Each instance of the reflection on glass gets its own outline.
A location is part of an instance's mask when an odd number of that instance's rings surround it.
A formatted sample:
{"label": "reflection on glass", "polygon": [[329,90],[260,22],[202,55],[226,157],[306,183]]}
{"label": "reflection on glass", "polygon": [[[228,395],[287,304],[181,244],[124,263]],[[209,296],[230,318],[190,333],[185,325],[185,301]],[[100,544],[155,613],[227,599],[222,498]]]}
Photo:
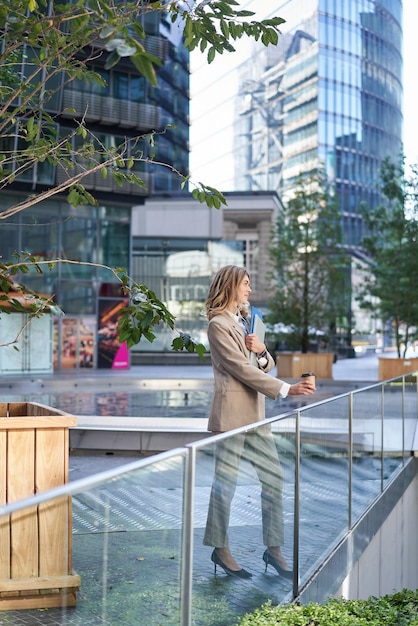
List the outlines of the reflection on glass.
{"label": "reflection on glass", "polygon": [[180,601],[181,531],[183,524],[183,487],[184,457],[180,455],[122,476],[90,490],[80,493],[73,497],[73,558],[74,568],[81,577],[82,585],[78,606],[83,615],[87,611],[108,623],[121,624],[147,624],[180,623]]}
{"label": "reflection on glass", "polygon": [[[294,446],[293,425],[276,422],[273,431],[268,424],[247,432],[220,438],[200,451],[197,457],[196,490],[193,615],[194,623],[199,623],[200,599],[202,595],[216,603],[221,612],[216,623],[223,624],[231,623],[232,616],[237,614],[237,603],[241,614],[251,611],[267,600],[274,602],[283,601],[292,590],[292,575],[290,571],[292,566],[293,544]],[[252,576],[240,581],[218,562],[215,572],[213,560],[221,551],[214,553],[214,548],[229,548],[238,565]],[[229,585],[234,582],[239,583],[234,590],[234,606],[230,602]],[[283,559],[275,559],[279,547]]]}
{"label": "reflection on glass", "polygon": [[[31,507],[0,518],[0,535],[3,543],[7,535],[11,541],[10,553],[21,547],[13,544],[14,535],[10,530],[15,520],[26,519],[25,527],[21,525],[19,541],[24,541],[30,529],[29,519],[44,516],[58,510],[63,511],[62,503],[67,504],[65,527],[72,527],[72,546],[59,535],[52,545],[53,527],[49,528],[49,546],[39,547],[39,563],[47,562],[51,572],[51,582],[37,569],[32,571],[29,596],[32,603],[34,589],[41,583],[39,608],[25,611],[24,618],[30,623],[37,621],[40,608],[48,607],[48,620],[61,624],[73,623],[116,624],[120,625],[147,624],[158,626],[162,624],[180,624],[182,544],[184,464],[185,452],[160,459],[148,465],[138,461],[130,465],[130,471],[121,470],[112,474],[112,478],[95,481],[95,487],[78,489],[75,482],[69,508],[67,496]],[[9,607],[8,616],[13,622],[21,615],[22,604],[17,596],[16,604]],[[56,593],[63,588],[62,602],[54,605],[48,603],[48,597]],[[62,572],[61,562],[73,564],[67,574]],[[8,580],[6,585],[0,584],[4,601],[4,591],[13,586]],[[20,578],[16,569],[11,571],[11,578]],[[65,596],[67,588],[72,596],[68,602]],[[75,584],[76,606],[69,605],[74,599]],[[47,588],[53,584],[59,589]]]}
{"label": "reflection on glass", "polygon": [[414,439],[416,426],[418,415],[417,392],[417,373],[407,378],[405,382],[404,413],[405,421],[404,457],[409,457],[414,447]]}
{"label": "reflection on glass", "polygon": [[[230,521],[232,501],[237,488],[239,492],[241,487],[252,492],[250,497],[255,496],[252,488],[255,473],[261,486],[261,511],[263,542],[266,547],[282,547],[284,539],[282,494],[283,490],[283,474],[273,436],[269,427],[264,426],[251,431],[223,439],[216,444],[215,457],[214,479],[211,491],[204,541],[205,545],[215,548],[229,548],[229,526],[235,523]],[[242,537],[237,544],[242,545]]]}
{"label": "reflection on glass", "polygon": [[[404,421],[403,413],[406,408],[406,392],[402,379],[383,384],[384,419],[382,427],[383,435],[383,449],[382,453],[383,463],[383,485],[385,485],[391,478],[396,470],[402,465],[405,447],[409,447],[409,451],[412,450],[413,442],[413,436],[411,430],[412,423]],[[405,393],[405,409],[404,407],[404,392]]]}
{"label": "reflection on glass", "polygon": [[349,397],[345,396],[330,401],[324,404],[301,411],[300,489],[299,562],[299,579],[302,583],[322,561],[324,557],[348,529],[349,491]]}
{"label": "reflection on glass", "polygon": [[382,397],[380,387],[372,387],[353,396],[353,450],[352,509],[352,522],[355,523],[366,507],[370,505],[380,492],[381,488],[381,474],[382,470],[381,451],[381,431]]}

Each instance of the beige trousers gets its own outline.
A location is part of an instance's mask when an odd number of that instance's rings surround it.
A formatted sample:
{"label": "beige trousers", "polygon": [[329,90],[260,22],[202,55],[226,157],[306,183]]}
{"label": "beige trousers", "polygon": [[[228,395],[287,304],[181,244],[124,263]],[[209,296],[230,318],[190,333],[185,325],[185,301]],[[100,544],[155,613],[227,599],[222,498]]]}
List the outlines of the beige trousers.
{"label": "beige trousers", "polygon": [[210,499],[205,534],[203,544],[219,548],[227,547],[229,543],[228,530],[232,500],[235,492],[238,479],[241,460],[245,459],[251,463],[256,472],[261,484],[261,498],[263,541],[265,546],[280,546],[284,543],[282,494],[283,490],[283,473],[280,463],[278,453],[270,427],[262,427],[251,432],[235,436],[220,442],[216,445],[215,458],[215,470]]}

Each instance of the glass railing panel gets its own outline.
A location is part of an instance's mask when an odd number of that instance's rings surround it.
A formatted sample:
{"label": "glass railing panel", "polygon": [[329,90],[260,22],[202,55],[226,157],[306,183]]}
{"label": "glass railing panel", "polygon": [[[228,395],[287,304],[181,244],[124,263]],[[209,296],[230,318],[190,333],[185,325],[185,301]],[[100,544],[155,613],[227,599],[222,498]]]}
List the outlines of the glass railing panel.
{"label": "glass railing panel", "polygon": [[[194,561],[192,603],[192,624],[228,626],[236,621],[236,617],[252,611],[269,600],[276,604],[288,598],[292,588],[292,579],[281,577],[270,563],[267,569],[263,556],[267,546],[281,546],[288,565],[292,567],[293,545],[294,460],[294,436],[284,424],[280,431],[265,424],[249,431],[239,431],[235,434],[219,435],[196,446],[195,504],[194,519]],[[218,562],[216,566],[212,559],[214,548],[224,548],[228,546],[238,565],[253,576],[243,579],[229,575]],[[222,559],[223,553],[217,551],[216,556]]]}
{"label": "glass railing panel", "polygon": [[[283,543],[281,549],[283,555],[289,568],[293,570],[298,567],[298,563],[293,562],[294,552],[294,543],[297,536],[295,527],[296,479],[296,463],[297,459],[296,450],[296,415],[295,413],[275,421],[271,425],[275,440],[283,473]],[[279,579],[282,586],[281,590],[282,598],[277,601],[287,601],[289,598],[285,595],[291,589],[280,575]],[[270,572],[270,581],[274,586],[276,578],[272,576],[275,572],[272,566],[268,565],[267,572]]]}
{"label": "glass railing panel", "polygon": [[312,407],[308,407],[300,412],[300,511],[299,534],[299,580],[302,584],[319,565],[334,546],[348,529],[349,511],[349,396],[345,395]]}
{"label": "glass railing panel", "polygon": [[404,453],[405,457],[409,457],[414,447],[414,438],[418,416],[418,375],[416,373],[405,378],[405,397],[404,404],[405,426],[405,448]]}
{"label": "glass railing panel", "polygon": [[403,464],[404,454],[404,446],[407,445],[404,415],[405,385],[403,379],[401,378],[383,384],[383,398],[384,410],[383,433],[383,450],[382,454],[383,460],[383,488],[390,481],[394,473]]}
{"label": "glass railing panel", "polygon": [[352,523],[354,524],[381,492],[383,471],[382,454],[382,406],[383,398],[381,384],[353,393],[353,456],[352,501]]}
{"label": "glass railing panel", "polygon": [[[58,515],[62,525],[72,529],[71,571],[61,572],[54,565],[55,557],[59,566],[67,554],[69,543],[62,540],[62,534],[55,529],[56,514],[50,521],[50,542],[39,547],[39,552],[51,567],[51,591],[45,580],[45,570],[34,566],[33,578],[29,592],[29,600],[34,593],[45,594],[36,607],[20,612],[23,607],[18,598],[7,613],[7,620],[23,615],[28,624],[39,621],[39,608],[48,607],[48,623],[66,624],[83,623],[130,625],[137,624],[181,624],[181,582],[184,472],[187,450],[160,459],[144,465],[139,461],[112,472],[112,477],[101,481],[99,474],[94,477],[94,486],[88,486],[89,478],[64,486],[72,494],[66,497],[71,504],[65,521]],[[50,604],[51,595],[62,579],[78,575],[81,581],[76,606],[70,607],[63,600],[58,607]],[[34,515],[34,524],[41,528],[40,515],[49,509],[53,510],[61,500],[52,500],[12,514],[28,520]],[[8,515],[0,518],[0,533],[10,535],[12,545],[14,535],[13,522]],[[1,596],[4,603],[4,589],[13,588],[14,583],[6,580],[3,566],[0,581]],[[43,576],[38,593],[36,586],[36,576]],[[27,586],[27,582],[16,580],[16,585]],[[9,568],[9,578],[13,576],[13,567]]]}

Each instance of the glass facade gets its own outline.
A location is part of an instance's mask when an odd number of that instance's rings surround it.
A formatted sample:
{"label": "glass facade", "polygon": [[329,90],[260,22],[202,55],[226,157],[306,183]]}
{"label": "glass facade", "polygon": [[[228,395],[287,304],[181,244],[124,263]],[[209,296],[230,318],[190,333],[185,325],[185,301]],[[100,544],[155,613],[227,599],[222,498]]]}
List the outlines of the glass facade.
{"label": "glass facade", "polygon": [[[131,273],[131,208],[152,193],[180,191],[182,180],[172,167],[185,176],[189,174],[189,52],[183,47],[181,29],[171,23],[161,11],[144,11],[142,17],[146,34],[144,49],[162,62],[156,69],[158,81],[156,88],[149,84],[128,59],[123,59],[112,69],[105,69],[106,55],[96,55],[90,66],[103,80],[103,84],[80,80],[51,83],[51,97],[43,107],[54,115],[57,137],[66,138],[74,169],[66,170],[65,165],[55,167],[47,160],[21,172],[13,185],[13,193],[2,193],[0,199],[0,213],[25,200],[29,194],[66,182],[69,177],[105,160],[107,151],[126,144],[126,157],[138,158],[131,169],[144,181],[144,189],[125,182],[120,186],[109,171],[106,177],[102,171],[90,173],[81,181],[98,202],[99,206],[70,206],[61,194],[0,221],[0,242],[2,261],[12,261],[14,252],[25,251],[45,261],[61,259],[51,271],[45,263],[43,272],[17,275],[16,280],[43,294],[53,295],[67,317],[55,323],[55,366],[60,367],[91,367],[101,354],[91,355],[91,340],[85,338],[84,328],[98,323],[101,287],[108,283],[117,284],[111,272],[97,266],[122,267]],[[18,172],[19,133],[15,129],[0,140],[0,151],[16,155],[12,170]],[[98,153],[83,156],[81,147],[85,140],[75,130],[80,119],[85,119]],[[22,76],[35,72],[33,55],[22,45]],[[153,146],[147,137],[149,132],[155,132]]]}
{"label": "glass facade", "polygon": [[176,319],[176,330],[172,331],[167,327],[154,327],[156,338],[153,343],[143,340],[132,348],[133,352],[163,352],[171,350],[171,341],[178,336],[178,331],[188,332],[195,340],[207,345],[207,319],[204,313],[204,304],[212,277],[219,268],[227,264],[244,265],[244,243],[240,241],[211,241],[206,239],[178,238],[165,239],[135,237],[133,243],[132,274],[137,282],[146,284],[164,302]]}
{"label": "glass facade", "polygon": [[[19,280],[32,289],[45,294],[53,295],[66,314],[97,314],[96,290],[99,283],[112,281],[111,272],[87,264],[97,264],[129,268],[130,242],[130,209],[107,206],[74,208],[64,202],[54,201],[46,202],[27,210],[6,221],[0,221],[0,237],[3,259],[12,260],[15,251],[23,251],[37,257],[42,261],[61,259],[51,271],[45,263],[42,274],[32,273],[23,275]],[[7,198],[2,195],[3,209]]]}
{"label": "glass facade", "polygon": [[[54,319],[54,365],[56,369],[66,368],[93,367],[97,364],[96,357],[97,338],[96,329],[99,316],[100,292],[109,282],[116,286],[112,272],[99,266],[130,268],[130,209],[113,206],[85,207],[73,208],[65,202],[50,200],[22,212],[7,220],[0,220],[0,239],[3,259],[12,261],[15,252],[22,251],[38,258],[42,274],[33,269],[28,273],[22,274],[17,280],[36,292],[51,296],[64,312],[65,316]],[[1,197],[3,209],[12,204],[15,198],[5,194]],[[47,262],[59,259],[50,270]],[[84,331],[88,326],[89,334]]]}
{"label": "glass facade", "polygon": [[235,131],[235,148],[239,153],[236,162],[234,186],[240,189],[275,189],[286,199],[300,173],[308,174],[324,167],[329,180],[334,186],[342,215],[344,242],[349,248],[357,247],[362,235],[361,204],[376,206],[380,200],[378,186],[380,168],[384,157],[396,158],[402,151],[402,1],[354,0],[346,4],[325,0],[307,3],[300,0],[294,0],[279,7],[275,13],[287,18],[276,50],[260,50],[252,59],[252,63],[239,67],[240,82]]}

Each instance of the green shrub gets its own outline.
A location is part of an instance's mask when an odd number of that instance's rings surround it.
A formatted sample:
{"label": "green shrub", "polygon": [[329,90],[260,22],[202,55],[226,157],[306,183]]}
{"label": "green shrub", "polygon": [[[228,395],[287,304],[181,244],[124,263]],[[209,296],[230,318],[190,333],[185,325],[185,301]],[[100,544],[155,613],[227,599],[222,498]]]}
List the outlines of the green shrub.
{"label": "green shrub", "polygon": [[366,600],[348,600],[331,598],[325,604],[311,603],[304,605],[296,604],[273,606],[268,602],[253,613],[242,617],[238,622],[238,626],[363,626],[418,626],[418,591],[404,590],[378,598],[373,596]]}

